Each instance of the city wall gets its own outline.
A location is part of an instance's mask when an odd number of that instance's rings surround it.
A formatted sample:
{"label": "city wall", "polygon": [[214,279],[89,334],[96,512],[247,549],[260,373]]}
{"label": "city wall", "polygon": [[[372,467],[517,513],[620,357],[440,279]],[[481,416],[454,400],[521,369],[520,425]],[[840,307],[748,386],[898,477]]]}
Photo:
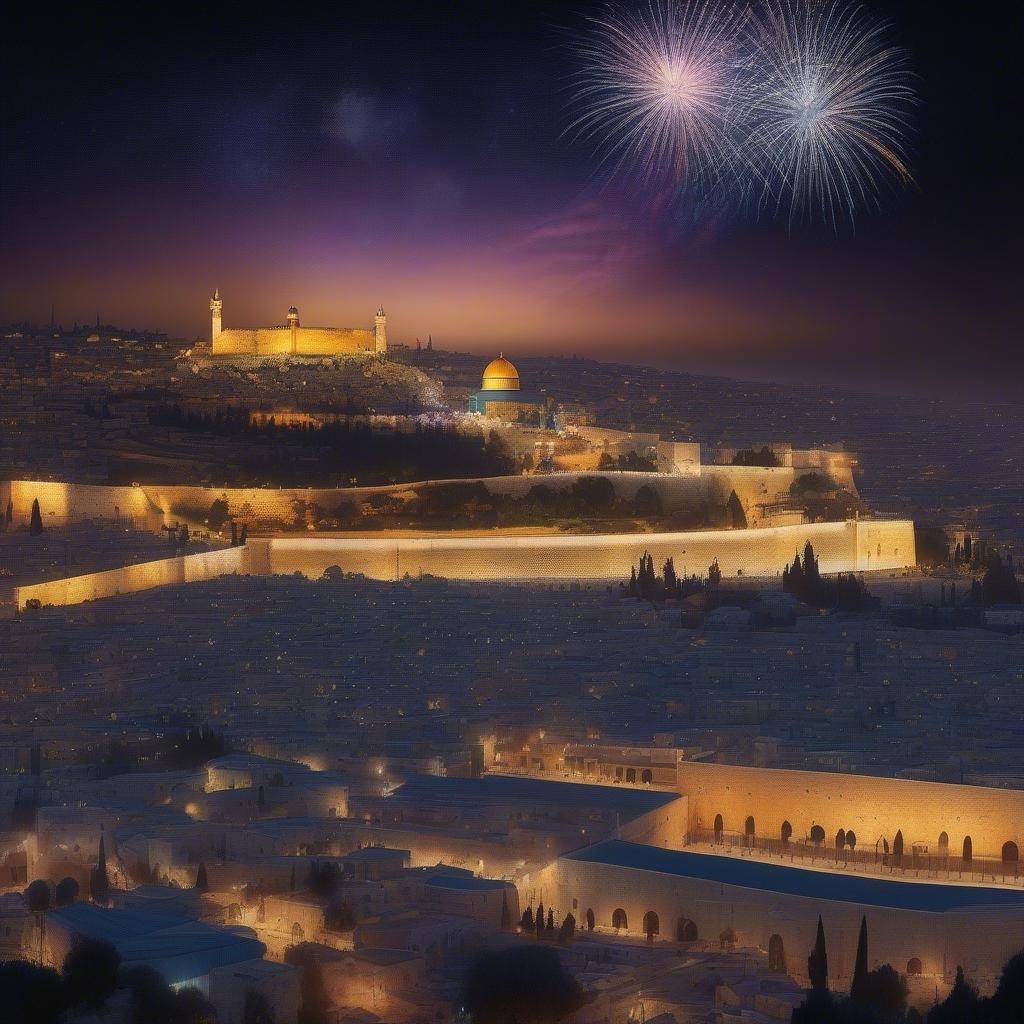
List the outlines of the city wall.
{"label": "city wall", "polygon": [[[460,481],[434,481],[372,487],[344,488],[224,488],[154,484],[119,486],[19,480],[0,482],[0,503],[5,507],[10,497],[16,523],[28,523],[33,501],[38,498],[44,523],[61,524],[88,519],[133,517],[137,524],[157,526],[179,520],[201,525],[215,499],[226,500],[230,516],[257,529],[273,530],[302,518],[304,508],[317,507],[327,516],[342,504],[358,503],[378,494],[409,494],[413,489]],[[657,491],[667,512],[682,509],[701,501],[724,504],[734,489],[747,514],[748,525],[755,525],[764,515],[764,507],[789,501],[789,488],[799,472],[790,467],[761,468],[757,467],[705,466],[686,474],[670,474],[631,472],[605,474],[621,498],[632,501],[640,487],[647,486]],[[534,486],[542,484],[558,491],[570,488],[584,473],[557,473],[486,478],[481,480],[493,493],[522,497]]]}
{"label": "city wall", "polygon": [[912,958],[920,959],[922,976],[951,981],[957,965],[963,965],[969,977],[987,992],[993,988],[1002,964],[1024,945],[1024,918],[1018,909],[969,910],[934,913],[862,905],[840,900],[822,900],[618,865],[581,861],[562,857],[544,879],[555,887],[551,902],[560,909],[577,904],[576,919],[585,922],[587,910],[593,910],[597,927],[610,931],[615,910],[625,911],[627,934],[645,935],[645,914],[656,913],[659,939],[675,940],[680,919],[693,923],[697,939],[717,949],[723,932],[730,928],[736,932],[738,945],[768,949],[774,935],[781,939],[787,973],[807,984],[806,958],[815,941],[817,917],[821,914],[826,935],[830,981],[833,989],[848,987],[852,977],[861,917],[867,916],[870,968],[889,962],[903,974]]}
{"label": "city wall", "polygon": [[192,582],[245,571],[246,563],[246,549],[235,547],[136,564],[109,570],[15,588],[14,595],[16,608],[22,609],[28,600],[39,600],[42,605],[69,605],[125,593],[137,592],[155,587]]}
{"label": "city wall", "polygon": [[1011,841],[1024,849],[1024,791],[842,774],[744,767],[684,761],[678,765],[678,790],[689,798],[689,830],[713,831],[716,814],[722,814],[724,832],[743,835],[748,817],[754,817],[755,835],[779,839],[784,820],[791,824],[793,841],[802,841],[815,823],[825,828],[826,846],[831,846],[839,829],[855,831],[859,848],[871,848],[884,837],[891,848],[897,831],[902,831],[908,859],[914,844],[926,847],[933,856],[938,850],[941,832],[947,835],[949,856],[960,857],[965,837],[971,836],[974,858],[1000,860],[1004,843]]}
{"label": "city wall", "polygon": [[913,523],[905,521],[879,523],[849,522],[771,528],[665,534],[573,536],[375,537],[323,537],[252,539],[245,547],[188,555],[16,588],[14,597],[19,609],[31,598],[50,605],[64,605],[167,585],[209,579],[229,573],[290,574],[297,572],[317,580],[331,566],[372,578],[386,580],[427,575],[466,580],[625,579],[642,554],[649,551],[657,564],[672,556],[679,572],[703,574],[715,560],[725,575],[776,576],[808,540],[813,544],[823,572],[900,568],[914,561]]}
{"label": "city wall", "polygon": [[841,523],[812,524],[758,529],[656,534],[454,537],[386,538],[382,537],[282,538],[252,542],[251,572],[287,574],[298,572],[317,579],[329,565],[382,580],[427,574],[459,579],[624,579],[645,551],[650,553],[658,565],[671,556],[678,572],[703,574],[716,559],[724,575],[777,576],[809,540],[813,545],[823,573],[902,568],[915,562],[913,524],[907,520],[876,523],[849,521]]}

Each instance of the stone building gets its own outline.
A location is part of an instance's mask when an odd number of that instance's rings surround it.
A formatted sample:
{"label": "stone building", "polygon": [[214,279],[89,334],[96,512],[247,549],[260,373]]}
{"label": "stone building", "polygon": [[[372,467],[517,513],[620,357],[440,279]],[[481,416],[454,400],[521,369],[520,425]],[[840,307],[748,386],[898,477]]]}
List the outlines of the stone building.
{"label": "stone building", "polygon": [[223,301],[217,290],[210,302],[211,318],[211,347],[213,355],[250,355],[265,356],[288,355],[323,356],[346,355],[383,355],[387,353],[386,316],[382,306],[378,308],[372,328],[301,327],[298,308],[293,305],[288,310],[285,325],[254,328],[222,328]]}
{"label": "stone building", "polygon": [[519,373],[514,365],[501,354],[489,363],[483,371],[481,389],[469,397],[468,411],[490,418],[496,418],[512,422],[523,421],[540,421],[544,408],[543,399],[522,390]]}

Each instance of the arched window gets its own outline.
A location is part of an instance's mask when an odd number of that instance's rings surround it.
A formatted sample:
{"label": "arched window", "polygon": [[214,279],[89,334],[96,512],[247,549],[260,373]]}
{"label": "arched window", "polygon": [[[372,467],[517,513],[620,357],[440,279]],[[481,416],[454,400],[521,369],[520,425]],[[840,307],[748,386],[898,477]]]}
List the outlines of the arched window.
{"label": "arched window", "polygon": [[1008,841],[1002,846],[1001,856],[1004,872],[1012,870],[1016,876],[1019,859],[1019,850],[1017,844],[1012,841]]}
{"label": "arched window", "polygon": [[594,911],[589,907],[586,912],[586,924],[588,931],[593,931],[595,926],[595,918]]}
{"label": "arched window", "polygon": [[647,911],[644,916],[643,921],[643,929],[649,940],[652,940],[654,936],[660,934],[660,923],[658,914],[653,911]]}
{"label": "arched window", "polygon": [[684,918],[680,918],[677,928],[677,934],[679,937],[680,941],[687,942],[697,941],[698,937],[698,930],[694,921]]}
{"label": "arched window", "polygon": [[720,933],[720,949],[727,951],[733,951],[738,941],[738,936],[733,926],[729,926]]}
{"label": "arched window", "polygon": [[962,852],[962,858],[965,863],[969,863],[972,861],[973,853],[972,841],[969,835],[964,838]]}
{"label": "arched window", "polygon": [[292,927],[291,934],[293,941],[302,941],[304,938],[304,930],[299,922],[295,922]]}
{"label": "arched window", "polygon": [[611,924],[616,930],[628,928],[627,917],[625,910],[621,908],[618,908],[613,911]]}
{"label": "arched window", "polygon": [[812,826],[810,833],[810,839],[814,845],[819,846],[825,841],[825,833],[822,826],[816,824]]}
{"label": "arched window", "polygon": [[938,848],[941,856],[948,856],[949,838],[947,832],[944,831],[940,833],[938,840]]}
{"label": "arched window", "polygon": [[920,976],[922,973],[922,963],[920,959],[916,957],[913,957],[907,962],[906,971],[907,976]]}
{"label": "arched window", "polygon": [[747,816],[745,823],[744,830],[746,837],[753,838],[755,834],[755,822],[753,816]]}
{"label": "arched window", "polygon": [[789,841],[792,835],[792,824],[786,819],[782,824],[780,833],[783,844],[788,844]]}
{"label": "arched window", "polygon": [[653,775],[651,769],[643,769],[641,775],[641,782],[647,784],[652,783],[653,779]]}
{"label": "arched window", "polygon": [[627,768],[626,773],[626,779],[627,783],[636,783],[636,768]]}
{"label": "arched window", "polygon": [[780,935],[776,933],[770,937],[768,948],[768,959],[769,971],[782,974],[786,973],[786,965],[783,940]]}
{"label": "arched window", "polygon": [[715,815],[714,824],[714,835],[716,843],[721,842],[724,829],[724,823],[722,815],[720,813]]}
{"label": "arched window", "polygon": [[836,834],[835,845],[837,851],[842,851],[846,844],[846,833],[844,829],[840,828]]}

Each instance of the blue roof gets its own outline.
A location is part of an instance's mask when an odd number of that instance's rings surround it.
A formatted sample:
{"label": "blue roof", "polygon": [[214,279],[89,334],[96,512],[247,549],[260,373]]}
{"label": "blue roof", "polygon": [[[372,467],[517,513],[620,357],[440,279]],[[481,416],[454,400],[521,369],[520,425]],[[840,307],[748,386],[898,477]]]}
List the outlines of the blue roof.
{"label": "blue roof", "polygon": [[565,859],[626,867],[817,900],[857,903],[864,905],[934,913],[979,908],[1008,908],[1024,910],[1024,890],[977,886],[953,885],[931,882],[903,881],[789,867],[750,859],[674,851],[616,840],[609,840],[569,855]]}
{"label": "blue roof", "polygon": [[478,778],[456,778],[414,774],[407,777],[406,781],[388,799],[419,803],[488,804],[505,801],[533,804],[560,804],[578,808],[591,807],[638,816],[680,799],[677,793],[579,783],[563,782],[515,776],[489,775]]}
{"label": "blue roof", "polygon": [[101,939],[112,942],[126,964],[148,964],[160,972],[168,983],[174,984],[203,976],[215,967],[261,958],[266,948],[249,929],[234,929],[210,925],[181,916],[160,912],[151,913],[101,908],[87,903],[77,903],[51,912],[47,919],[64,926],[79,937]]}

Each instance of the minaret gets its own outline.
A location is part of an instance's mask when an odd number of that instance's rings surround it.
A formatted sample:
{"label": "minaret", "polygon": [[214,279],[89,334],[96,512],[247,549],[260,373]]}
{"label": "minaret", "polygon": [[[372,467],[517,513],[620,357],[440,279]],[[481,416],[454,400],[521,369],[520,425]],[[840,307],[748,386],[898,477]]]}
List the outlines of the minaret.
{"label": "minaret", "polygon": [[291,354],[297,353],[297,332],[299,325],[299,315],[297,307],[293,305],[288,309],[287,320],[291,334]]}
{"label": "minaret", "polygon": [[216,342],[222,330],[222,309],[223,303],[219,295],[219,287],[210,301],[210,309],[212,316],[211,339],[211,349],[215,350],[216,346]]}
{"label": "minaret", "polygon": [[386,316],[382,305],[377,310],[375,318],[374,332],[375,352],[379,355],[386,354],[388,349],[386,331]]}

